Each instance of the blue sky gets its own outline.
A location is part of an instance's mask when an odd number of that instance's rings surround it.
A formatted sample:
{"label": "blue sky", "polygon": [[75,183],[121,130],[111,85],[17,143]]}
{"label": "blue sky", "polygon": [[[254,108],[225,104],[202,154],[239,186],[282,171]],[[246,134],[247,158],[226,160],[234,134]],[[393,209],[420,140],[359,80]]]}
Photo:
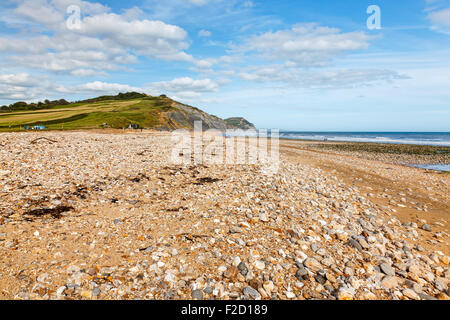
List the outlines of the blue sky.
{"label": "blue sky", "polygon": [[[26,0],[7,0],[0,3],[0,104],[62,98],[72,100],[133,90],[156,95],[163,94],[221,117],[244,116],[258,127],[308,131],[450,131],[450,0],[309,1],[215,0],[144,0],[138,1]],[[381,15],[381,29],[368,29],[367,20],[371,15],[366,10],[371,5],[378,5]],[[75,8],[81,12],[78,21]]]}

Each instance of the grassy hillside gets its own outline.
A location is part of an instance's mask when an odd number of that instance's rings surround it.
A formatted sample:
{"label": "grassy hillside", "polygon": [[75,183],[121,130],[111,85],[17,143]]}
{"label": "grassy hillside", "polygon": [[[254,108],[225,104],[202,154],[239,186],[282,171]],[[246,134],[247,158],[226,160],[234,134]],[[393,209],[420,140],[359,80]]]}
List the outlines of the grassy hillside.
{"label": "grassy hillside", "polygon": [[146,96],[142,98],[132,99],[119,99],[115,96],[109,97],[102,97],[65,105],[57,105],[46,109],[17,111],[13,112],[0,113],[0,131],[14,131],[21,130],[25,126],[43,125],[48,129],[78,129],[101,128],[105,122],[108,127],[115,128],[127,127],[130,124],[139,124],[140,127],[173,127],[177,125],[170,124],[170,119],[164,116],[164,113],[173,110],[174,101],[165,96],[155,97]]}

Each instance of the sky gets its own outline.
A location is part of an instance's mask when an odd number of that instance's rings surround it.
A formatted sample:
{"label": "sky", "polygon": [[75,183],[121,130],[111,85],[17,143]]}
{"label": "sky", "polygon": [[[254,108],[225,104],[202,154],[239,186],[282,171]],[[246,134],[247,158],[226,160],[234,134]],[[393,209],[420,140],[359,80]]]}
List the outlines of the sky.
{"label": "sky", "polygon": [[107,0],[1,0],[0,8],[0,105],[21,101],[32,102],[64,98],[69,101],[136,90],[153,95],[165,94],[178,101],[195,106],[220,117],[243,116],[259,128],[305,131],[450,131],[450,0],[320,0],[149,0],[129,1]]}

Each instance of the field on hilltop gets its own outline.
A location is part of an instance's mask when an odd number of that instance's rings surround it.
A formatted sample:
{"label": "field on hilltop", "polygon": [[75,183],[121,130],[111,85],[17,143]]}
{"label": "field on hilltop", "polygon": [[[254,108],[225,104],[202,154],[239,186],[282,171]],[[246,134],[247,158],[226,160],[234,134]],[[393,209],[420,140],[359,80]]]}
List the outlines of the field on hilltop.
{"label": "field on hilltop", "polygon": [[18,131],[25,130],[25,127],[45,126],[45,129],[58,130],[92,129],[105,128],[124,128],[130,125],[137,125],[141,128],[149,128],[159,130],[192,129],[194,121],[202,121],[204,129],[253,128],[253,125],[243,118],[239,118],[239,124],[229,123],[218,117],[207,113],[197,108],[180,103],[164,95],[154,97],[144,94],[132,92],[128,93],[121,93],[116,96],[104,96],[71,103],[64,100],[46,101],[46,103],[33,103],[17,102],[9,106],[0,107],[0,131]]}
{"label": "field on hilltop", "polygon": [[141,127],[149,127],[168,126],[170,121],[163,116],[163,113],[173,109],[172,105],[173,101],[165,96],[155,97],[148,96],[143,98],[120,101],[116,100],[106,100],[95,102],[82,102],[59,106],[53,106],[46,109],[17,111],[4,113],[0,113],[0,131],[10,131],[21,130],[25,126],[43,125],[48,129],[82,129],[99,128],[106,124],[107,127],[116,128],[126,127],[130,124],[137,124]]}

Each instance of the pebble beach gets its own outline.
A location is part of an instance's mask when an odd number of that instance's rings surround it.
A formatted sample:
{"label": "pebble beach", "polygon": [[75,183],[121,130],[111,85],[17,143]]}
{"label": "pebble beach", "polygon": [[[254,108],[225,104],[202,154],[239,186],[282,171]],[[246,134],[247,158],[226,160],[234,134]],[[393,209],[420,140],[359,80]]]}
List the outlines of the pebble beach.
{"label": "pebble beach", "polygon": [[169,133],[126,131],[76,131],[64,132],[0,133],[0,299],[128,299],[251,299],[426,300],[449,300],[449,254],[450,174],[410,167],[404,164],[429,162],[448,163],[448,153],[431,159],[429,155],[395,155],[318,147],[319,142],[280,140],[280,167],[275,175],[263,175],[258,165],[215,165],[209,164],[173,165],[168,160],[173,144]]}

